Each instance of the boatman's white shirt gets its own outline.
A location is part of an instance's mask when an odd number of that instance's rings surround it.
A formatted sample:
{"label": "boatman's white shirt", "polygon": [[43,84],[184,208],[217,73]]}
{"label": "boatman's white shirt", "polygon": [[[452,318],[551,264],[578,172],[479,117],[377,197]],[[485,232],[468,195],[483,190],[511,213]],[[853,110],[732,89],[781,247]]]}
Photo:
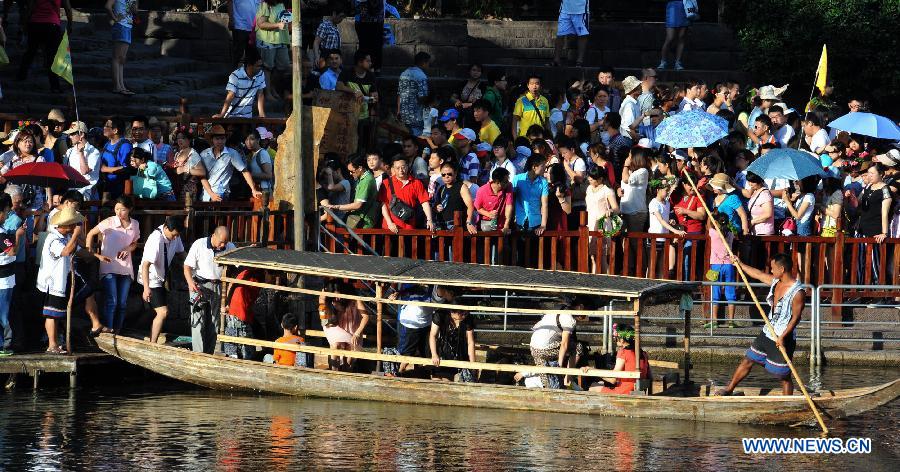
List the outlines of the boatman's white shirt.
{"label": "boatman's white shirt", "polygon": [[206,237],[197,240],[192,244],[184,261],[184,265],[189,267],[194,271],[194,275],[201,278],[209,280],[220,280],[222,275],[222,268],[214,260],[215,255],[230,249],[234,249],[235,245],[230,242],[226,244],[225,248],[221,251],[214,250],[212,246],[210,237]]}
{"label": "boatman's white shirt", "polygon": [[[149,271],[149,284],[150,288],[159,288],[164,286],[165,280],[165,269],[167,264],[171,268],[171,263],[176,253],[183,252],[184,248],[180,236],[171,240],[166,239],[163,233],[163,225],[159,225],[147,238],[141,260],[141,267],[145,261],[150,262]],[[167,254],[168,261],[164,262],[163,259]],[[142,277],[138,278],[139,283],[143,283]]]}

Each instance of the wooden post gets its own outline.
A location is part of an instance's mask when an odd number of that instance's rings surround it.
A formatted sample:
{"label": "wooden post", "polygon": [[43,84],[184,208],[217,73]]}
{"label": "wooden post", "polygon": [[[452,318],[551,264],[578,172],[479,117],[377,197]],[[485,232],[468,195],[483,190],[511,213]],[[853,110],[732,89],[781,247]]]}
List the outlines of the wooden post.
{"label": "wooden post", "polygon": [[[375,295],[376,299],[376,317],[377,321],[376,330],[376,345],[377,353],[382,354],[382,335],[383,313],[383,304],[381,301],[383,294],[383,283],[378,283],[376,283]],[[376,372],[381,372],[381,361],[378,361],[376,367]]]}
{"label": "wooden post", "polygon": [[[227,278],[228,266],[223,266],[222,279],[220,283],[220,324],[218,334],[225,334],[225,328],[227,307],[228,283],[224,281]],[[220,350],[224,352],[224,342],[220,342]]]}
{"label": "wooden post", "polygon": [[[642,304],[640,298],[636,298],[633,302],[634,318],[635,344],[635,370],[640,373],[641,348],[640,341],[640,316],[642,309]],[[635,381],[635,391],[643,391],[646,387],[646,382],[639,378]]]}
{"label": "wooden post", "polygon": [[39,386],[39,379],[42,372],[41,370],[34,370],[32,374],[33,374],[33,390],[37,390]]}
{"label": "wooden post", "polygon": [[683,385],[687,386],[690,382],[690,341],[691,319],[691,309],[684,309],[684,335],[683,339],[684,351],[683,359],[684,365],[684,378]]}

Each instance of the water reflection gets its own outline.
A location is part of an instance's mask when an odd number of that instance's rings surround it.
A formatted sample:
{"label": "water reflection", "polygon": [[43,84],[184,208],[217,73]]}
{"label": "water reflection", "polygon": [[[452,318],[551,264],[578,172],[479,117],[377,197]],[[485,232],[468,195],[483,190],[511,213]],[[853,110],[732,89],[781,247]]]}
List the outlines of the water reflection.
{"label": "water reflection", "polygon": [[[173,390],[158,383],[82,389],[69,396],[64,389],[0,394],[0,470],[271,470],[461,470],[484,471],[511,470],[677,470],[768,469],[784,468],[785,457],[744,456],[740,449],[740,437],[814,436],[816,430],[660,420],[647,420],[444,407],[304,399],[273,396],[236,396],[180,386]],[[873,437],[874,452],[867,456],[790,456],[790,469],[900,470],[897,441],[900,436],[900,402],[895,402],[851,421],[830,422],[838,437]],[[872,375],[889,375],[883,371],[872,371]]]}

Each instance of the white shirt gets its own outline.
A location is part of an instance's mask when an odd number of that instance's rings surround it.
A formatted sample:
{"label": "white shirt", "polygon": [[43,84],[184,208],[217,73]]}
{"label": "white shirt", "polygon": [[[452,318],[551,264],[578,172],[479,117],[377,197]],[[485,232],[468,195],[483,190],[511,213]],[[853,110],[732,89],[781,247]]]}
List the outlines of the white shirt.
{"label": "white shirt", "polygon": [[621,213],[629,215],[644,212],[647,207],[646,191],[649,180],[649,171],[643,167],[630,174],[628,181],[620,184],[624,192],[620,205]]}
{"label": "white shirt", "polygon": [[[87,200],[91,199],[95,187],[99,180],[100,170],[102,164],[100,151],[87,142],[84,149],[84,155],[88,168],[88,172],[81,175],[89,182],[89,185],[77,189]],[[64,159],[65,164],[77,170],[78,172],[80,157],[76,155],[76,147],[71,147],[66,152]]]}
{"label": "white shirt", "polygon": [[264,73],[260,71],[252,78],[248,77],[243,65],[230,74],[226,88],[226,92],[233,92],[235,96],[225,114],[225,117],[241,117],[248,118],[252,117],[252,112],[257,96],[266,86]]}
{"label": "white shirt", "polygon": [[152,159],[156,160],[156,144],[149,138],[139,143],[133,143],[133,148],[139,148],[149,153]]}
{"label": "white shirt", "polygon": [[631,138],[630,127],[640,115],[640,106],[635,98],[630,95],[628,95],[622,102],[619,113],[620,113],[621,117],[620,133],[624,136]]}
{"label": "white shirt", "polygon": [[[256,153],[250,156],[248,165],[250,169],[251,174],[258,174],[263,172],[261,166],[265,164],[273,164],[271,156],[267,150],[263,149],[259,149]],[[272,181],[267,179],[257,181],[257,186],[260,191],[268,190],[272,188]],[[273,177],[274,175],[274,167],[273,170]]]}
{"label": "white shirt", "polygon": [[217,253],[236,248],[232,242],[228,242],[222,251],[214,251],[211,245],[211,237],[205,237],[196,240],[191,246],[184,262],[184,266],[190,267],[193,271],[194,275],[201,278],[209,280],[220,280],[222,275],[222,267],[215,263],[214,258]]}
{"label": "white shirt", "polygon": [[[141,260],[141,267],[145,261],[150,262],[149,273],[149,284],[150,288],[159,288],[164,286],[165,280],[165,271],[167,264],[171,270],[171,263],[176,253],[183,252],[184,248],[180,236],[171,241],[165,238],[163,232],[163,225],[159,225],[147,238]],[[143,278],[139,277],[138,282],[143,284]],[[167,255],[167,261],[162,260]]]}
{"label": "white shirt", "polygon": [[[207,179],[213,192],[221,196],[227,194],[229,190],[229,186],[233,171],[235,169],[240,172],[246,171],[246,165],[243,160],[235,150],[225,147],[222,152],[218,157],[214,156],[213,148],[208,148],[201,152],[200,157],[207,171]],[[211,201],[210,195],[204,190],[202,200],[205,202]]]}
{"label": "white shirt", "polygon": [[810,140],[810,149],[813,153],[817,153],[829,143],[828,134],[825,129],[819,129]]}
{"label": "white shirt", "polygon": [[[657,234],[665,234],[669,233],[668,228],[664,227],[659,220],[659,219],[654,216],[654,213],[658,214],[665,220],[669,220],[670,210],[670,205],[668,199],[664,202],[660,202],[657,198],[653,198],[648,204],[649,218],[649,228],[647,232]],[[658,238],[657,241],[664,241],[664,238]]]}
{"label": "white shirt", "polygon": [[793,128],[789,125],[785,124],[780,128],[774,131],[774,137],[781,147],[788,147],[789,141],[795,136],[795,132]]}
{"label": "white shirt", "polygon": [[603,119],[610,109],[606,106],[601,109],[594,105],[591,105],[589,109],[585,115],[585,118],[589,125],[592,125],[597,122]]}
{"label": "white shirt", "polygon": [[532,327],[533,331],[530,342],[530,347],[538,349],[548,349],[555,343],[561,342],[563,330],[570,333],[574,331],[576,322],[571,315],[564,314],[560,315],[552,314],[548,314],[543,316],[541,320]]}
{"label": "white shirt", "polygon": [[[784,219],[786,216],[786,204],[783,199],[773,196],[774,218],[777,219]],[[785,179],[764,179],[765,184],[770,191],[787,189],[789,186],[789,180]]]}
{"label": "white shirt", "polygon": [[517,173],[515,164],[509,159],[505,159],[503,163],[499,164],[496,160],[492,163],[489,174],[489,180],[493,173],[496,169],[501,167],[509,171],[510,176],[510,182],[514,178]]}
{"label": "white shirt", "polygon": [[66,288],[71,267],[71,256],[62,256],[61,252],[69,242],[69,236],[64,236],[54,227],[48,233],[41,252],[41,259],[36,284],[39,291],[61,297],[66,296]]}
{"label": "white shirt", "polygon": [[[431,323],[434,310],[435,308],[412,305],[402,305],[398,314],[398,321],[403,325],[409,328],[419,329],[429,327]],[[404,296],[402,300],[423,302],[436,303],[442,303],[444,300],[435,293],[436,288],[427,294],[416,294]]]}
{"label": "white shirt", "polygon": [[698,109],[696,102],[687,98],[683,98],[682,102],[679,105],[678,110],[679,112],[684,111],[689,111],[693,110]]}

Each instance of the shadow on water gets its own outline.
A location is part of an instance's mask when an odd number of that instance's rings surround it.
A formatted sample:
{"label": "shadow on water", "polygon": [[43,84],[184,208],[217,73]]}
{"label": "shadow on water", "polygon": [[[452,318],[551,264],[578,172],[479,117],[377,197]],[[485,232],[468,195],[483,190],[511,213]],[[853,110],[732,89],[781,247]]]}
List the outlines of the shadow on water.
{"label": "shadow on water", "polygon": [[[726,465],[736,469],[830,470],[837,469],[900,470],[900,401],[852,419],[830,423],[835,437],[871,437],[874,451],[869,455],[798,456],[752,456],[742,454],[740,437],[813,437],[815,429],[635,419],[494,410],[227,394],[157,379],[120,382],[81,388],[73,392],[63,388],[47,389],[35,393],[22,389],[0,395],[0,468],[10,470],[285,470],[289,469],[344,470],[532,470],[595,469],[636,470],[683,469],[716,470]],[[895,371],[833,368],[822,373],[823,382],[833,388],[836,383],[874,384],[899,374]],[[704,374],[719,378],[728,367],[717,365]]]}

